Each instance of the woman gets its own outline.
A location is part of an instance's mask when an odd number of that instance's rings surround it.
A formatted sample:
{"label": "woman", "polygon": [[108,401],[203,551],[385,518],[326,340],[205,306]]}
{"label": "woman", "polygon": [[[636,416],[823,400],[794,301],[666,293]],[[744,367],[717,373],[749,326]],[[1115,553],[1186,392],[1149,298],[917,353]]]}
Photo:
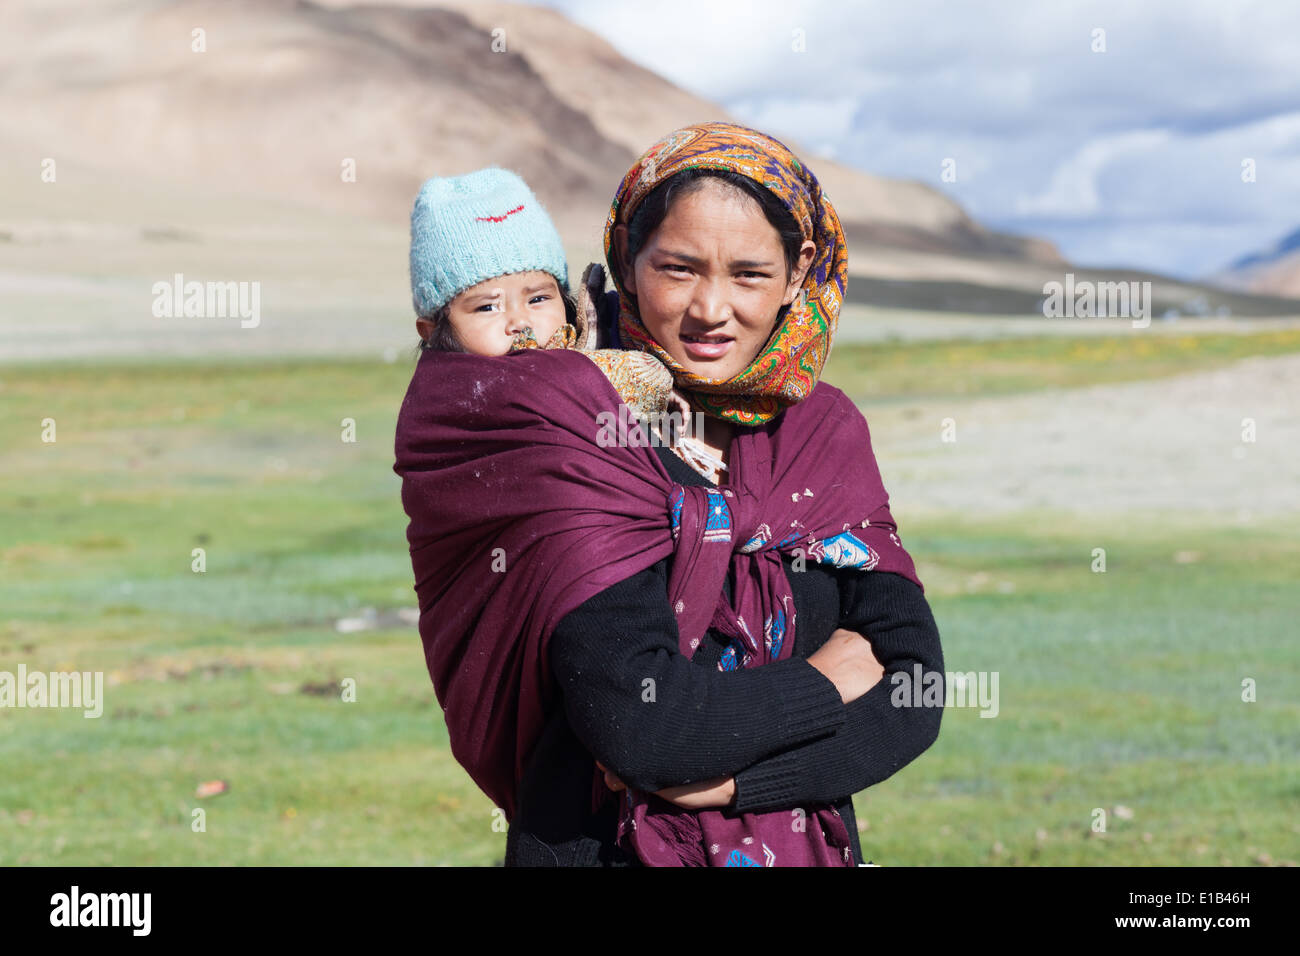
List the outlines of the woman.
{"label": "woman", "polygon": [[[607,259],[620,294],[620,343],[658,356],[707,423],[702,442],[721,466],[705,477],[660,445],[594,449],[592,392],[608,412],[620,399],[583,356],[445,357],[436,369],[418,368],[399,419],[397,448],[429,668],[447,717],[453,752],[510,818],[507,864],[610,865],[656,863],[842,865],[862,862],[850,795],[894,773],[937,738],[940,709],[894,708],[885,683],[866,692],[868,645],[836,627],[868,633],[887,672],[943,671],[938,636],[915,571],[895,532],[863,419],[839,391],[818,383],[843,295],[847,260],[838,221],[811,174],[781,144],[743,126],[708,124],[677,131],[646,152],[621,185],[606,230]],[[469,551],[460,561],[449,559],[457,542]],[[604,781],[626,790],[611,800]]]}

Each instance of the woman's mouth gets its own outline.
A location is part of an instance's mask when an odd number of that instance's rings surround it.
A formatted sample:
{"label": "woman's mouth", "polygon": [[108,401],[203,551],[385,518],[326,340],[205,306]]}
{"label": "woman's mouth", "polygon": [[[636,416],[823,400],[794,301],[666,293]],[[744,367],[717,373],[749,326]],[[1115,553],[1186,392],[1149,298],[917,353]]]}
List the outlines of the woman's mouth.
{"label": "woman's mouth", "polygon": [[694,359],[716,359],[725,355],[735,342],[734,338],[729,336],[712,334],[697,334],[679,333],[679,337],[688,355]]}

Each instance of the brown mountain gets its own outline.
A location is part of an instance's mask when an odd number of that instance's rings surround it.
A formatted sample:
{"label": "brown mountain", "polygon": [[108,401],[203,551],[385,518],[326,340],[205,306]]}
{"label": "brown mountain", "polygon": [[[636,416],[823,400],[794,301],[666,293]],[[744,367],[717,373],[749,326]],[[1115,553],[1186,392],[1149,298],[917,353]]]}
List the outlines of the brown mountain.
{"label": "brown mountain", "polygon": [[[613,189],[638,153],[671,128],[705,119],[729,119],[723,111],[625,59],[608,43],[549,9],[504,3],[439,4],[285,0],[123,0],[5,0],[0,24],[0,139],[120,175],[181,183],[223,194],[281,199],[400,223],[422,179],[495,163],[519,170],[551,210],[576,254],[594,252]],[[989,232],[939,191],[920,183],[889,180],[819,158],[814,165],[854,242],[926,255],[974,256],[1060,267],[1062,261],[1050,243]],[[506,50],[494,53],[493,29],[503,28]],[[347,160],[355,161],[355,182],[345,182],[341,173]]]}
{"label": "brown mountain", "polygon": [[[52,351],[91,314],[111,317],[119,349],[209,347],[181,326],[164,329],[139,314],[138,284],[181,271],[262,279],[281,322],[273,331],[296,348],[328,350],[345,341],[406,341],[409,292],[404,253],[410,204],[422,180],[496,164],[519,170],[551,211],[566,241],[571,267],[602,258],[601,232],[615,186],[640,152],[672,128],[705,119],[732,119],[723,110],[626,59],[606,41],[547,8],[496,2],[393,0],[3,0],[0,13],[0,298],[30,312],[62,317],[41,327],[38,351]],[[1233,293],[1155,275],[1074,268],[1045,240],[996,233],[981,226],[940,190],[919,182],[886,179],[815,156],[796,140],[780,136],[813,166],[840,214],[850,242],[851,303],[965,312],[1040,314],[1044,284],[1072,270],[1079,279],[1151,281],[1158,310],[1197,315],[1293,314],[1294,302],[1245,292]],[[48,159],[58,163],[58,185],[40,178]]]}
{"label": "brown mountain", "polygon": [[1267,249],[1242,257],[1220,272],[1211,277],[1210,281],[1223,287],[1254,294],[1300,298],[1300,228],[1280,239]]}

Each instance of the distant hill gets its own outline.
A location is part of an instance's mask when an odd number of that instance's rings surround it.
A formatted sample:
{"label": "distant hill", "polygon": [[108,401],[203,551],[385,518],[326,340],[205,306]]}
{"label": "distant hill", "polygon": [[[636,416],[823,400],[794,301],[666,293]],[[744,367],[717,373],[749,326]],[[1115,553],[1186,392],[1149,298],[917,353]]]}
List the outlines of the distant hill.
{"label": "distant hill", "polygon": [[1255,294],[1282,296],[1300,299],[1300,228],[1278,240],[1267,249],[1246,255],[1232,263],[1225,269],[1211,277],[1209,281],[1227,288]]}
{"label": "distant hill", "polygon": [[[637,155],[668,131],[694,121],[735,118],[622,56],[610,43],[547,8],[496,2],[392,0],[2,0],[0,15],[0,241],[34,267],[152,272],[189,255],[208,265],[217,252],[233,264],[240,256],[271,273],[307,277],[326,268],[361,297],[373,281],[374,301],[401,302],[402,246],[413,199],[422,180],[496,164],[516,169],[529,181],[558,223],[573,265],[601,258],[601,233],[614,189]],[[943,191],[925,183],[885,178],[818,157],[799,142],[772,130],[814,168],[841,216],[850,244],[851,301],[1032,314],[1044,284],[1076,269],[1045,239],[998,233],[979,224]],[[1155,275],[1157,300],[1186,314],[1277,314],[1279,299],[1220,292]],[[331,237],[335,234],[371,243],[365,262],[382,264],[382,275]],[[48,158],[60,165],[59,185],[42,183],[39,172]],[[1093,278],[1118,277],[1112,270],[1093,270]]]}
{"label": "distant hill", "polygon": [[[64,156],[124,174],[173,180],[240,194],[273,197],[401,222],[422,180],[495,163],[519,170],[555,215],[567,240],[596,243],[615,187],[638,154],[672,128],[702,120],[731,118],[724,111],[626,59],[607,42],[550,9],[505,3],[397,4],[342,0],[184,0],[166,4],[145,0],[4,0],[0,23],[0,138],[28,142],[44,156]],[[940,191],[925,184],[877,177],[810,154],[794,141],[787,143],[812,164],[851,234],[928,252],[985,254],[1060,265],[1062,260],[1051,243],[987,231]],[[492,52],[494,28],[505,29],[506,52]],[[356,182],[341,181],[344,160],[355,160]],[[192,51],[193,30],[202,28],[205,52]]]}

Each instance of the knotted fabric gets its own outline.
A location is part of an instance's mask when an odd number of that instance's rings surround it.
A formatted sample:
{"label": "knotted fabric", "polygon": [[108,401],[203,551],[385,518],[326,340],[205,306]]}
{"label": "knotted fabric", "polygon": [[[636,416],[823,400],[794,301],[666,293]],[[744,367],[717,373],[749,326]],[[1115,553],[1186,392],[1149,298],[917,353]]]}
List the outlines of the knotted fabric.
{"label": "knotted fabric", "polygon": [[[394,470],[400,475],[426,661],[446,721],[453,755],[510,820],[526,760],[558,698],[547,654],[548,640],[563,617],[594,595],[665,558],[672,557],[667,601],[676,616],[680,651],[691,655],[711,625],[731,640],[722,668],[752,666],[790,656],[798,630],[780,553],[863,571],[893,571],[921,584],[896,532],[863,415],[841,391],[824,383],[762,426],[738,429],[731,443],[730,482],[722,489],[685,487],[671,480],[642,425],[619,426],[621,396],[600,369],[580,351],[528,349],[497,358],[428,350],[421,355],[398,416]],[[646,864],[775,865],[845,862],[848,834],[831,808],[806,808],[807,827],[792,827],[793,813],[671,812],[660,798],[631,792],[623,796],[622,836]],[[735,588],[729,605],[721,588],[728,570]],[[639,679],[626,692],[641,695]]]}

